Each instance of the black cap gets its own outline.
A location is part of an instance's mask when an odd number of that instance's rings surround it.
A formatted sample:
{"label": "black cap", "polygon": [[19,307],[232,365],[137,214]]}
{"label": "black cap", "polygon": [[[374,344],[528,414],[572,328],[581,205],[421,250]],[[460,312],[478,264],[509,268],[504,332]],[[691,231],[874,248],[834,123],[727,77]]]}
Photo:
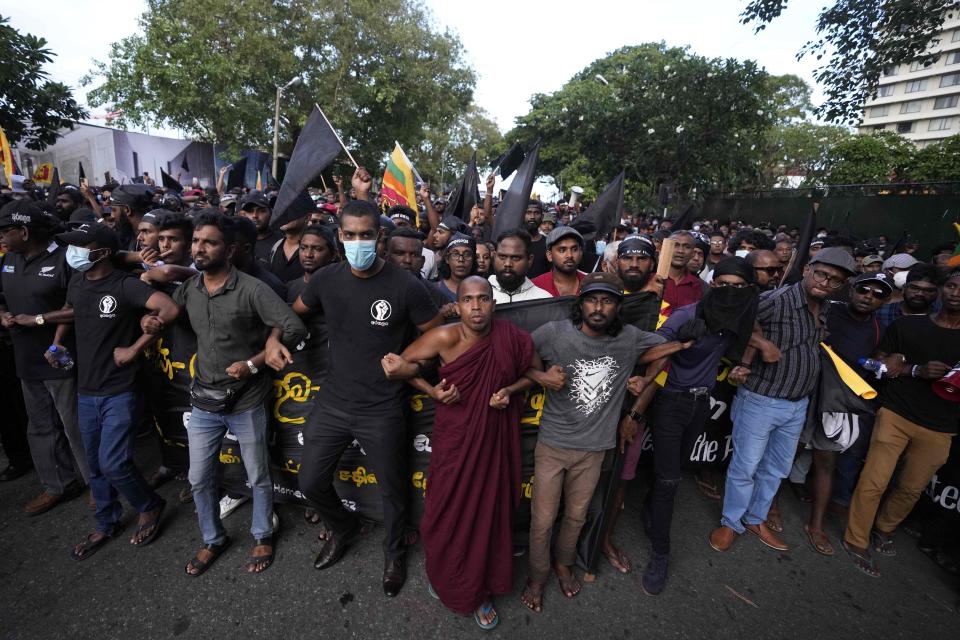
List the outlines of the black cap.
{"label": "black cap", "polygon": [[881,271],[882,272],[870,273],[864,273],[859,275],[853,279],[852,284],[853,286],[863,283],[875,283],[881,286],[889,296],[895,290],[891,278]]}
{"label": "black cap", "polygon": [[67,228],[75,229],[83,224],[96,223],[97,219],[92,210],[86,207],[75,209],[71,214],[69,220],[66,224]]}
{"label": "black cap", "polygon": [[460,218],[451,214],[452,215],[445,216],[439,224],[438,227],[448,230],[455,233],[463,230],[464,224]]}
{"label": "black cap", "polygon": [[604,272],[595,272],[587,274],[581,281],[579,297],[595,292],[604,292],[613,294],[620,298],[624,296],[624,286],[622,280],[617,276],[613,274]]}
{"label": "black cap", "polygon": [[118,187],[111,192],[111,203],[128,206],[132,209],[146,210],[152,207],[155,190],[148,185],[138,184],[125,184]]}
{"label": "black cap", "polygon": [[90,223],[88,224],[83,224],[74,230],[56,235],[55,238],[58,243],[65,245],[84,246],[96,242],[100,248],[108,248],[115,252],[119,250],[119,240],[115,232],[104,224],[96,223]]}
{"label": "black cap", "polygon": [[6,228],[16,226],[32,226],[45,224],[47,219],[42,209],[34,201],[25,199],[11,201],[0,209],[0,228]]}
{"label": "black cap", "polygon": [[247,211],[248,206],[255,207],[270,208],[269,202],[265,194],[261,191],[253,190],[241,199],[240,204],[240,210]]}

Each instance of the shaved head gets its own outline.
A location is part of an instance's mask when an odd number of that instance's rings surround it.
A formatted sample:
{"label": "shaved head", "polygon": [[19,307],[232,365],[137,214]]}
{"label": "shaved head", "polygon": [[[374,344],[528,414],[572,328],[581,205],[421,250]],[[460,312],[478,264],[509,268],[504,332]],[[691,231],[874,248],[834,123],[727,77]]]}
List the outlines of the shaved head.
{"label": "shaved head", "polygon": [[477,275],[473,275],[463,279],[458,286],[456,294],[458,299],[461,297],[461,292],[468,288],[473,288],[466,286],[469,285],[479,284],[483,286],[492,299],[493,295],[493,291],[491,283],[487,280]]}

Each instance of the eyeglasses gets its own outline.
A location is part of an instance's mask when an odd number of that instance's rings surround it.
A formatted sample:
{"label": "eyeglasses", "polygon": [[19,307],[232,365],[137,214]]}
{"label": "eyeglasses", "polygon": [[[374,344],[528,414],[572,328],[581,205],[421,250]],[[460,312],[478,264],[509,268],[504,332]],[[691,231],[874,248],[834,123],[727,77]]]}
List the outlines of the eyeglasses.
{"label": "eyeglasses", "polygon": [[466,262],[474,258],[474,254],[471,252],[451,252],[448,256],[448,258],[454,261],[461,262]]}
{"label": "eyeglasses", "polygon": [[758,272],[763,272],[770,276],[774,276],[782,273],[783,269],[782,267],[774,266],[769,267],[754,267],[754,270]]}
{"label": "eyeglasses", "polygon": [[737,289],[742,289],[747,288],[752,285],[745,282],[736,282],[738,283],[721,281],[714,280],[712,283],[713,286],[717,288],[726,288],[731,287]]}
{"label": "eyeglasses", "polygon": [[821,270],[813,270],[812,274],[814,281],[820,284],[826,284],[833,289],[837,289],[841,287],[846,283],[846,279],[833,276],[826,272]]}
{"label": "eyeglasses", "polygon": [[856,287],[855,290],[859,295],[869,295],[876,299],[885,299],[889,297],[890,293],[884,290],[871,287],[865,284],[861,284]]}

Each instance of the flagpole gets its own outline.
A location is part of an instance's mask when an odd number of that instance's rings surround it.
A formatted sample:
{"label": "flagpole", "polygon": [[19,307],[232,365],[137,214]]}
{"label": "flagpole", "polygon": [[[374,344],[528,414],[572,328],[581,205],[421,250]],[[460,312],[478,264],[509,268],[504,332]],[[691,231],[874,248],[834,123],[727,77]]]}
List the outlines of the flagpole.
{"label": "flagpole", "polygon": [[400,151],[403,157],[410,166],[413,174],[417,181],[421,183],[425,182],[415,168],[413,164],[403,150],[398,141],[395,140],[395,145]]}
{"label": "flagpole", "polygon": [[359,166],[343,142],[338,133],[332,126],[329,120],[324,113],[317,103],[315,103],[315,106],[321,114],[324,119],[330,128],[334,133],[339,143],[346,153],[351,162],[354,164],[355,168],[359,168]]}

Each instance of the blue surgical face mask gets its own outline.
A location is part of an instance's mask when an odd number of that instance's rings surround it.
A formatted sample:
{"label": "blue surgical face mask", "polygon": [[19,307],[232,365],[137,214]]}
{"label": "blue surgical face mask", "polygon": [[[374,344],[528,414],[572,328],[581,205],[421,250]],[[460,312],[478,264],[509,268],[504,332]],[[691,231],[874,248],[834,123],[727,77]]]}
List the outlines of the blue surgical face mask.
{"label": "blue surgical face mask", "polygon": [[596,255],[602,255],[604,251],[607,244],[605,240],[597,240],[596,243]]}
{"label": "blue surgical face mask", "polygon": [[90,256],[91,250],[89,249],[72,245],[68,245],[66,253],[66,261],[71,268],[80,272],[86,272],[96,264],[103,257],[91,261]]}
{"label": "blue surgical face mask", "polygon": [[356,240],[343,242],[346,258],[351,267],[359,271],[365,271],[373,264],[377,256],[376,249],[376,240]]}

